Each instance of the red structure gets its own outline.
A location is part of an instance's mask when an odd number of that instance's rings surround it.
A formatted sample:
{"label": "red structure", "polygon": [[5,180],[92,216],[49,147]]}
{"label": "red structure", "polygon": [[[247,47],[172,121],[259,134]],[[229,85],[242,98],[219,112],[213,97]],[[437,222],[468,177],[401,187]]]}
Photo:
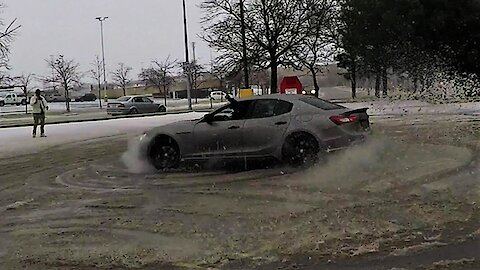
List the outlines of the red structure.
{"label": "red structure", "polygon": [[284,77],[280,85],[280,93],[283,94],[302,94],[303,89],[303,85],[302,84],[297,76],[291,76],[287,77]]}

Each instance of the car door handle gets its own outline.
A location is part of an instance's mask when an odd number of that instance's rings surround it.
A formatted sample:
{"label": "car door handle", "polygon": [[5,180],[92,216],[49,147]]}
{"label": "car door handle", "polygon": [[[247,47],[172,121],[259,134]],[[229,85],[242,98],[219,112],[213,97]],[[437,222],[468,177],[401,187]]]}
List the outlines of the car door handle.
{"label": "car door handle", "polygon": [[231,126],[227,129],[232,130],[240,129],[240,127],[238,126]]}
{"label": "car door handle", "polygon": [[283,121],[281,122],[277,122],[274,124],[278,126],[282,125],[286,125],[288,123]]}

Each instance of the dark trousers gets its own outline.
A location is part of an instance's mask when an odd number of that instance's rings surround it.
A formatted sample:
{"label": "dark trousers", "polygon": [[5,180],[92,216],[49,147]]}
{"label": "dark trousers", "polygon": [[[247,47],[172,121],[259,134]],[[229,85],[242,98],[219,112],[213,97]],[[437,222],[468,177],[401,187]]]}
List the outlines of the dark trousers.
{"label": "dark trousers", "polygon": [[45,132],[44,125],[45,127],[45,114],[43,113],[34,113],[33,116],[34,122],[33,131],[33,135],[36,135],[37,130],[37,126],[40,125],[41,134],[44,134]]}

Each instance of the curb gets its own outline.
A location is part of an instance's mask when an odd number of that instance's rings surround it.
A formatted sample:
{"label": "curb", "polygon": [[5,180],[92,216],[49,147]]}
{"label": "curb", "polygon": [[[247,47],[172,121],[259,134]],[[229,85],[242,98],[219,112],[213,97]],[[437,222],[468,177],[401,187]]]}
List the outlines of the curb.
{"label": "curb", "polygon": [[[203,112],[207,113],[212,111],[215,107],[212,109],[186,110],[184,110],[162,113],[140,114],[135,115],[131,115],[109,116],[86,119],[62,120],[57,121],[47,122],[46,125],[54,125],[70,123],[94,122],[110,120],[122,119],[131,118],[140,118],[156,116],[169,115],[181,114],[195,112]],[[20,123],[18,124],[12,124],[0,125],[0,129],[12,128],[21,127],[28,127],[33,125],[33,123]]]}

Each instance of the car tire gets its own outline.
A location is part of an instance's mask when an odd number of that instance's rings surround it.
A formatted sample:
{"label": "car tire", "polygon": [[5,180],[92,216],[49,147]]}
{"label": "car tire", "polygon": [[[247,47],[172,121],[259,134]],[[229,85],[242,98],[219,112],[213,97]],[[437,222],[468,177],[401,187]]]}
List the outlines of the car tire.
{"label": "car tire", "polygon": [[166,111],[166,107],[162,105],[160,107],[159,105],[158,112],[163,113],[167,112]]}
{"label": "car tire", "polygon": [[175,140],[170,137],[166,136],[159,136],[153,140],[149,148],[148,153],[148,157],[152,165],[158,170],[165,170],[178,168],[180,164],[180,151],[178,145]]}
{"label": "car tire", "polygon": [[0,107],[1,107],[5,106],[5,102],[4,101],[0,101]]}
{"label": "car tire", "polygon": [[138,114],[139,113],[137,109],[136,108],[132,108],[129,112],[129,114]]}
{"label": "car tire", "polygon": [[299,133],[295,133],[287,137],[283,146],[282,151],[282,157],[285,162],[294,167],[309,167],[313,165],[318,161],[320,152],[320,148],[318,143],[314,136],[310,134],[301,132]]}

